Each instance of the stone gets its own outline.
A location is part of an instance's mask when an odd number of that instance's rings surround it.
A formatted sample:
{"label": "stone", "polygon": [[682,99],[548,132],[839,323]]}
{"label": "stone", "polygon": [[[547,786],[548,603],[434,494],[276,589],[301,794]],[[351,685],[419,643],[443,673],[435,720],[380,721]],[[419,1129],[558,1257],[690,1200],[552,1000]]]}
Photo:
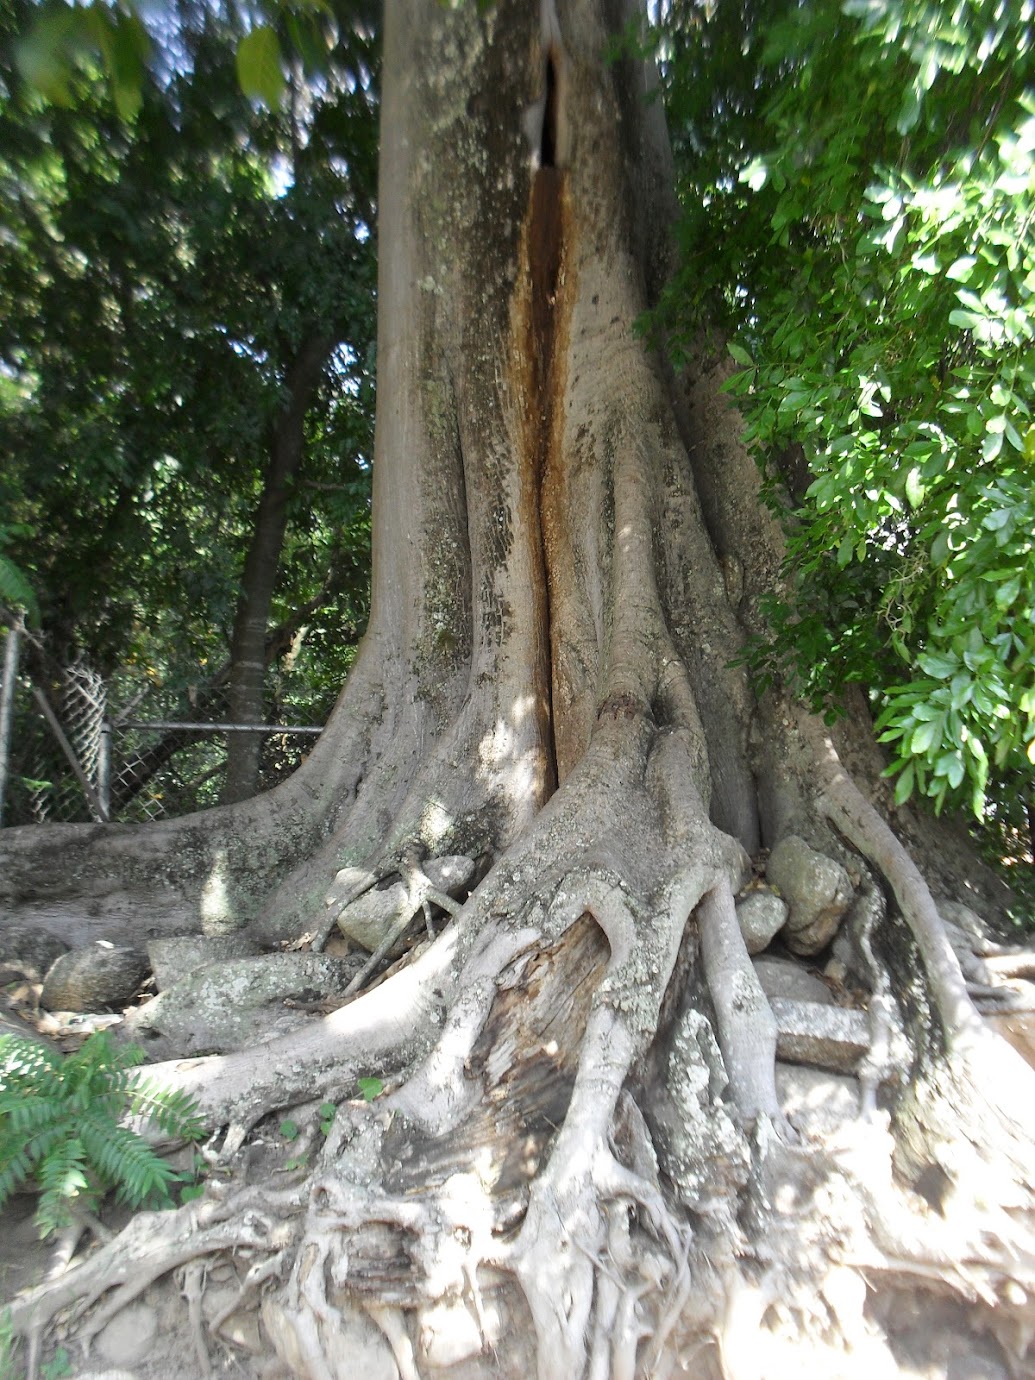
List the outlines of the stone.
{"label": "stone", "polygon": [[862,1056],[868,1052],[870,1044],[869,1020],[863,1011],[816,1003],[796,1001],[775,997],[770,1002],[777,1025],[777,1057],[787,1062],[804,1064],[845,1074],[854,1073]]}
{"label": "stone", "polygon": [[858,1116],[860,1102],[859,1085],[853,1077],[807,1066],[777,1061],[775,1069],[777,1091],[783,1111],[794,1126],[806,1135],[823,1136],[833,1133],[844,1122],[853,1120]]}
{"label": "stone", "polygon": [[[337,1380],[360,1376],[365,1380],[399,1380],[399,1371],[390,1345],[384,1334],[367,1315],[345,1304],[336,1311],[333,1329],[327,1322],[318,1324],[320,1344],[327,1364],[325,1373]],[[293,1376],[313,1374],[306,1354],[313,1340],[306,1334],[300,1337],[298,1316],[282,1307],[272,1295],[265,1295],[261,1305],[262,1326],[279,1359]]]}
{"label": "stone", "polygon": [[833,1004],[834,999],[830,989],[823,980],[807,970],[797,961],[768,954],[753,958],[753,964],[763,990],[769,998],[778,997],[800,1001]]}
{"label": "stone", "polygon": [[501,1339],[502,1325],[498,1310],[489,1298],[483,1304],[481,1324],[472,1306],[461,1298],[443,1298],[424,1309],[420,1316],[420,1349],[429,1366],[445,1370],[458,1365],[469,1358],[478,1356],[488,1347],[492,1347]]}
{"label": "stone", "polygon": [[254,956],[261,952],[259,945],[241,933],[215,936],[191,935],[152,940],[146,948],[154,975],[156,988],[160,992],[208,963],[226,959]]}
{"label": "stone", "polygon": [[782,936],[792,952],[804,955],[816,954],[832,940],[853,897],[853,887],[846,871],[839,863],[814,850],[798,836],[789,835],[779,841],[770,855],[766,871],[767,879],[789,906],[789,914]]}
{"label": "stone", "polygon": [[759,888],[749,892],[736,902],[736,912],[741,931],[749,954],[754,955],[764,950],[786,922],[788,914],[788,905],[770,888]]}
{"label": "stone", "polygon": [[97,1349],[107,1362],[115,1367],[130,1366],[145,1359],[158,1332],[158,1319],[154,1309],[144,1303],[130,1304],[118,1313],[99,1333],[96,1340]]}
{"label": "stone", "polygon": [[[400,877],[395,873],[395,880],[384,879],[349,904],[336,921],[342,933],[369,952],[375,951],[393,923],[401,917],[407,904],[406,889]],[[427,859],[420,865],[433,887],[454,899],[460,898],[474,874],[476,865],[473,860],[463,855],[444,855]],[[339,873],[335,880],[336,886],[345,891],[354,878],[361,879],[363,874],[352,868]]]}
{"label": "stone", "polygon": [[181,1056],[234,1051],[276,1038],[300,1026],[312,1017],[303,1010],[284,1008],[284,1000],[293,999],[305,1006],[342,993],[363,962],[362,957],[335,959],[323,954],[287,952],[219,961],[202,967],[160,993],[135,1014],[135,1027],[154,1030],[171,1042]]}
{"label": "stone", "polygon": [[49,970],[40,995],[40,1006],[47,1011],[94,1012],[127,1005],[150,974],[149,964],[143,953],[129,946],[117,946],[104,941],[98,941],[86,948],[70,951],[56,960]]}
{"label": "stone", "polygon": [[4,924],[0,930],[0,977],[10,974],[23,976],[34,982],[42,982],[53,963],[68,951],[69,946],[63,940],[36,926],[12,922]]}

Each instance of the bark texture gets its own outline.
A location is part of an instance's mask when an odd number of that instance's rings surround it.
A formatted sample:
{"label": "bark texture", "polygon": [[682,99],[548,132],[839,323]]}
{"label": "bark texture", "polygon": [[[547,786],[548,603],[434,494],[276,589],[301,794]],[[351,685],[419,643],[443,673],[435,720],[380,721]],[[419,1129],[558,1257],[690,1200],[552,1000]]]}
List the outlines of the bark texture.
{"label": "bark texture", "polygon": [[[902,1295],[926,1288],[974,1311],[960,1337],[987,1328],[1004,1372],[1027,1365],[1035,1270],[1030,1218],[1031,1070],[981,1021],[959,955],[1026,963],[988,938],[949,930],[922,874],[843,761],[866,761],[861,717],[839,742],[776,693],[757,701],[735,659],[780,566],[780,540],[708,359],[678,382],[634,330],[664,276],[670,171],[661,116],[640,66],[601,58],[627,16],[600,0],[446,8],[429,0],[391,0],[385,30],[373,604],[370,631],[330,728],[303,769],[268,799],[148,831],[146,868],[137,833],[109,828],[3,839],[4,884],[14,903],[59,925],[76,894],[89,893],[101,926],[148,898],[147,925],[247,929],[263,942],[323,945],[336,928],[388,963],[412,926],[427,934],[376,986],[269,1048],[163,1067],[166,1081],[196,1092],[229,1158],[271,1108],[330,1099],[340,1104],[332,1127],[284,1189],[244,1184],[131,1231],[55,1285],[15,1305],[15,1326],[32,1333],[74,1299],[91,1303],[86,1334],[160,1273],[204,1253],[235,1251],[248,1265],[233,1311],[260,1303],[265,1336],[295,1376],[345,1376],[370,1323],[389,1375],[780,1376],[810,1361],[831,1376],[900,1372]],[[791,834],[839,861],[856,893],[842,929],[871,1038],[845,1115],[831,1128],[789,1118],[779,1010],[757,979],[737,917],[736,896],[762,883],[767,849]],[[372,1104],[353,1099],[358,1075],[384,1080]]]}

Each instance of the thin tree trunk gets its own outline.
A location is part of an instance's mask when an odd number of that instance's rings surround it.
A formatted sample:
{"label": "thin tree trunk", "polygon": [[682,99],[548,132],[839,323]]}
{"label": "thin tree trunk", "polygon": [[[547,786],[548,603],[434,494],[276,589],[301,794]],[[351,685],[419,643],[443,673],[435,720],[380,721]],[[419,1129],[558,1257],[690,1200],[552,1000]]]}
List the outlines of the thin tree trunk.
{"label": "thin tree trunk", "polygon": [[[334,341],[326,337],[313,337],[305,342],[287,372],[285,383],[286,403],[273,427],[270,445],[270,458],[253,524],[253,532],[242,575],[241,592],[231,643],[231,667],[228,698],[231,721],[239,723],[262,723],[268,618],[287,526],[287,507],[292,484],[302,463],[305,448],[304,419]],[[246,799],[258,792],[262,744],[261,734],[236,733],[228,735],[226,774],[222,797],[224,804]]]}

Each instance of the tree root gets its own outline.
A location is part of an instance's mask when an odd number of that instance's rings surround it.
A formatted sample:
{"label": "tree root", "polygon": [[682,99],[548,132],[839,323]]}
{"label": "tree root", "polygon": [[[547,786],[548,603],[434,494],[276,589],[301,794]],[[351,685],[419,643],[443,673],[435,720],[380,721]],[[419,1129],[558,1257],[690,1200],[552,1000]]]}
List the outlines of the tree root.
{"label": "tree root", "polygon": [[[424,1366],[422,1320],[434,1308],[456,1307],[474,1326],[470,1355],[490,1353],[499,1333],[495,1302],[521,1295],[533,1324],[538,1380],[624,1380],[662,1369],[679,1349],[712,1347],[728,1380],[764,1373],[747,1345],[804,1330],[827,1337],[835,1371],[850,1350],[865,1360],[877,1345],[864,1318],[865,1282],[922,1282],[981,1304],[1025,1348],[1035,1273],[1020,1125],[999,1160],[990,1159],[975,1107],[954,1110],[971,1138],[944,1165],[966,1214],[935,1215],[892,1169],[896,1147],[876,1098],[884,1067],[881,969],[874,954],[873,1067],[862,1072],[864,1116],[827,1143],[795,1139],[784,1121],[774,1079],[775,1027],[740,936],[732,897],[743,876],[743,856],[707,822],[688,767],[686,735],[663,734],[622,786],[623,818],[600,805],[616,789],[609,765],[623,735],[647,740],[641,723],[623,712],[604,722],[599,737],[609,752],[590,750],[563,789],[416,961],[306,1032],[256,1056],[209,1062],[213,1114],[236,1111],[242,1128],[273,1106],[340,1092],[359,1070],[391,1074],[398,1085],[372,1103],[342,1106],[308,1177],[278,1194],[240,1186],[173,1213],[138,1217],[121,1236],[55,1282],[15,1303],[13,1325],[31,1335],[71,1307],[84,1343],[158,1276],[181,1267],[199,1370],[210,1364],[200,1311],[207,1258],[240,1251],[249,1265],[236,1295],[208,1324],[214,1338],[232,1314],[259,1297],[264,1325],[283,1361],[299,1375],[330,1380],[347,1372],[357,1317],[371,1318],[386,1339],[403,1380],[416,1380]],[[680,958],[688,917],[698,925],[704,986],[712,999],[732,1108],[717,1084],[747,1169],[703,1178],[701,1199],[674,1206],[634,1092],[640,1064],[678,1018],[663,1008],[677,965],[694,961],[692,938]],[[828,758],[821,809],[891,881],[922,952],[954,1060],[981,1058],[966,980],[920,875]],[[953,1114],[945,1088],[933,1087],[913,1158],[927,1152]],[[427,901],[441,905],[415,862],[407,890],[411,923]],[[199,1062],[172,1072],[202,1085]],[[993,1095],[995,1131],[1002,1130],[1001,1101]],[[996,1181],[982,1196],[982,1170]]]}
{"label": "tree root", "polygon": [[[297,1190],[279,1194],[246,1189],[225,1202],[209,1201],[193,1203],[170,1213],[139,1213],[115,1239],[58,1278],[17,1297],[11,1304],[11,1321],[15,1332],[28,1333],[47,1326],[61,1310],[72,1307],[76,1318],[94,1309],[77,1333],[85,1345],[108,1321],[164,1275],[205,1255],[241,1249],[268,1251],[282,1248],[295,1230],[291,1218],[302,1204]],[[94,1307],[109,1292],[104,1304]]]}
{"label": "tree root", "polygon": [[751,1126],[760,1114],[769,1118],[788,1138],[794,1135],[780,1108],[775,1082],[777,1023],[751,962],[737,920],[732,888],[724,879],[704,897],[698,909],[702,955],[708,986],[716,1011],[719,1044],[736,1106],[746,1124]]}

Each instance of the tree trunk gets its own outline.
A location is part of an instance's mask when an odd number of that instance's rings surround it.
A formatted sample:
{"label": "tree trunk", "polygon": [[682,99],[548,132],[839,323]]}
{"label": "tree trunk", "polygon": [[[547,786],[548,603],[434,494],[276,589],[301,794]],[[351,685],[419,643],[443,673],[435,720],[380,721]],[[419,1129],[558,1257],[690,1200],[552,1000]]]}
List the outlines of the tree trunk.
{"label": "tree trunk", "polygon": [[[285,406],[272,427],[269,462],[253,525],[252,538],[245,561],[231,645],[231,670],[228,691],[230,719],[236,723],[261,723],[263,719],[267,632],[270,610],[287,524],[287,506],[292,484],[302,463],[305,446],[305,416],[334,342],[325,336],[306,339],[288,370],[285,382]],[[227,804],[248,799],[259,790],[262,743],[261,734],[242,732],[228,734],[226,772],[221,801]]]}
{"label": "tree trunk", "polygon": [[[154,926],[248,928],[265,941],[323,942],[334,925],[388,957],[412,920],[445,910],[449,921],[371,990],[274,1046],[159,1069],[169,1084],[193,1090],[232,1151],[267,1111],[294,1103],[354,1098],[357,1075],[380,1077],[384,1094],[343,1104],[312,1166],[287,1187],[246,1186],[130,1230],[63,1280],[14,1307],[15,1327],[31,1331],[71,1300],[109,1295],[84,1326],[91,1333],[149,1279],[190,1257],[236,1249],[253,1261],[240,1306],[261,1291],[264,1330],[293,1375],[346,1376],[361,1345],[380,1349],[386,1374],[487,1376],[782,1375],[807,1356],[823,1374],[896,1374],[909,1358],[908,1296],[923,1288],[957,1306],[939,1333],[978,1357],[984,1328],[999,1367],[1023,1366],[1032,1322],[1031,1071],[982,1021],[930,886],[874,806],[878,767],[862,711],[836,741],[778,692],[756,700],[735,659],[779,570],[782,549],[714,366],[705,356],[679,384],[634,330],[665,276],[671,176],[661,116],[640,66],[601,57],[627,16],[599,0],[446,7],[427,0],[394,0],[387,6],[381,162],[378,393],[371,628],[330,727],[304,768],[269,798],[149,830],[24,831],[0,844],[8,894],[55,925],[85,891],[99,926],[147,896]],[[859,1065],[858,1100],[833,1131],[788,1120],[781,1007],[760,988],[742,936],[736,895],[756,888],[767,851],[793,834],[843,867],[869,1050]],[[433,860],[465,857],[478,884],[458,903],[433,885]],[[959,879],[964,860],[932,857],[942,877]],[[371,903],[393,897],[371,938]],[[64,876],[46,872],[58,837]]]}

